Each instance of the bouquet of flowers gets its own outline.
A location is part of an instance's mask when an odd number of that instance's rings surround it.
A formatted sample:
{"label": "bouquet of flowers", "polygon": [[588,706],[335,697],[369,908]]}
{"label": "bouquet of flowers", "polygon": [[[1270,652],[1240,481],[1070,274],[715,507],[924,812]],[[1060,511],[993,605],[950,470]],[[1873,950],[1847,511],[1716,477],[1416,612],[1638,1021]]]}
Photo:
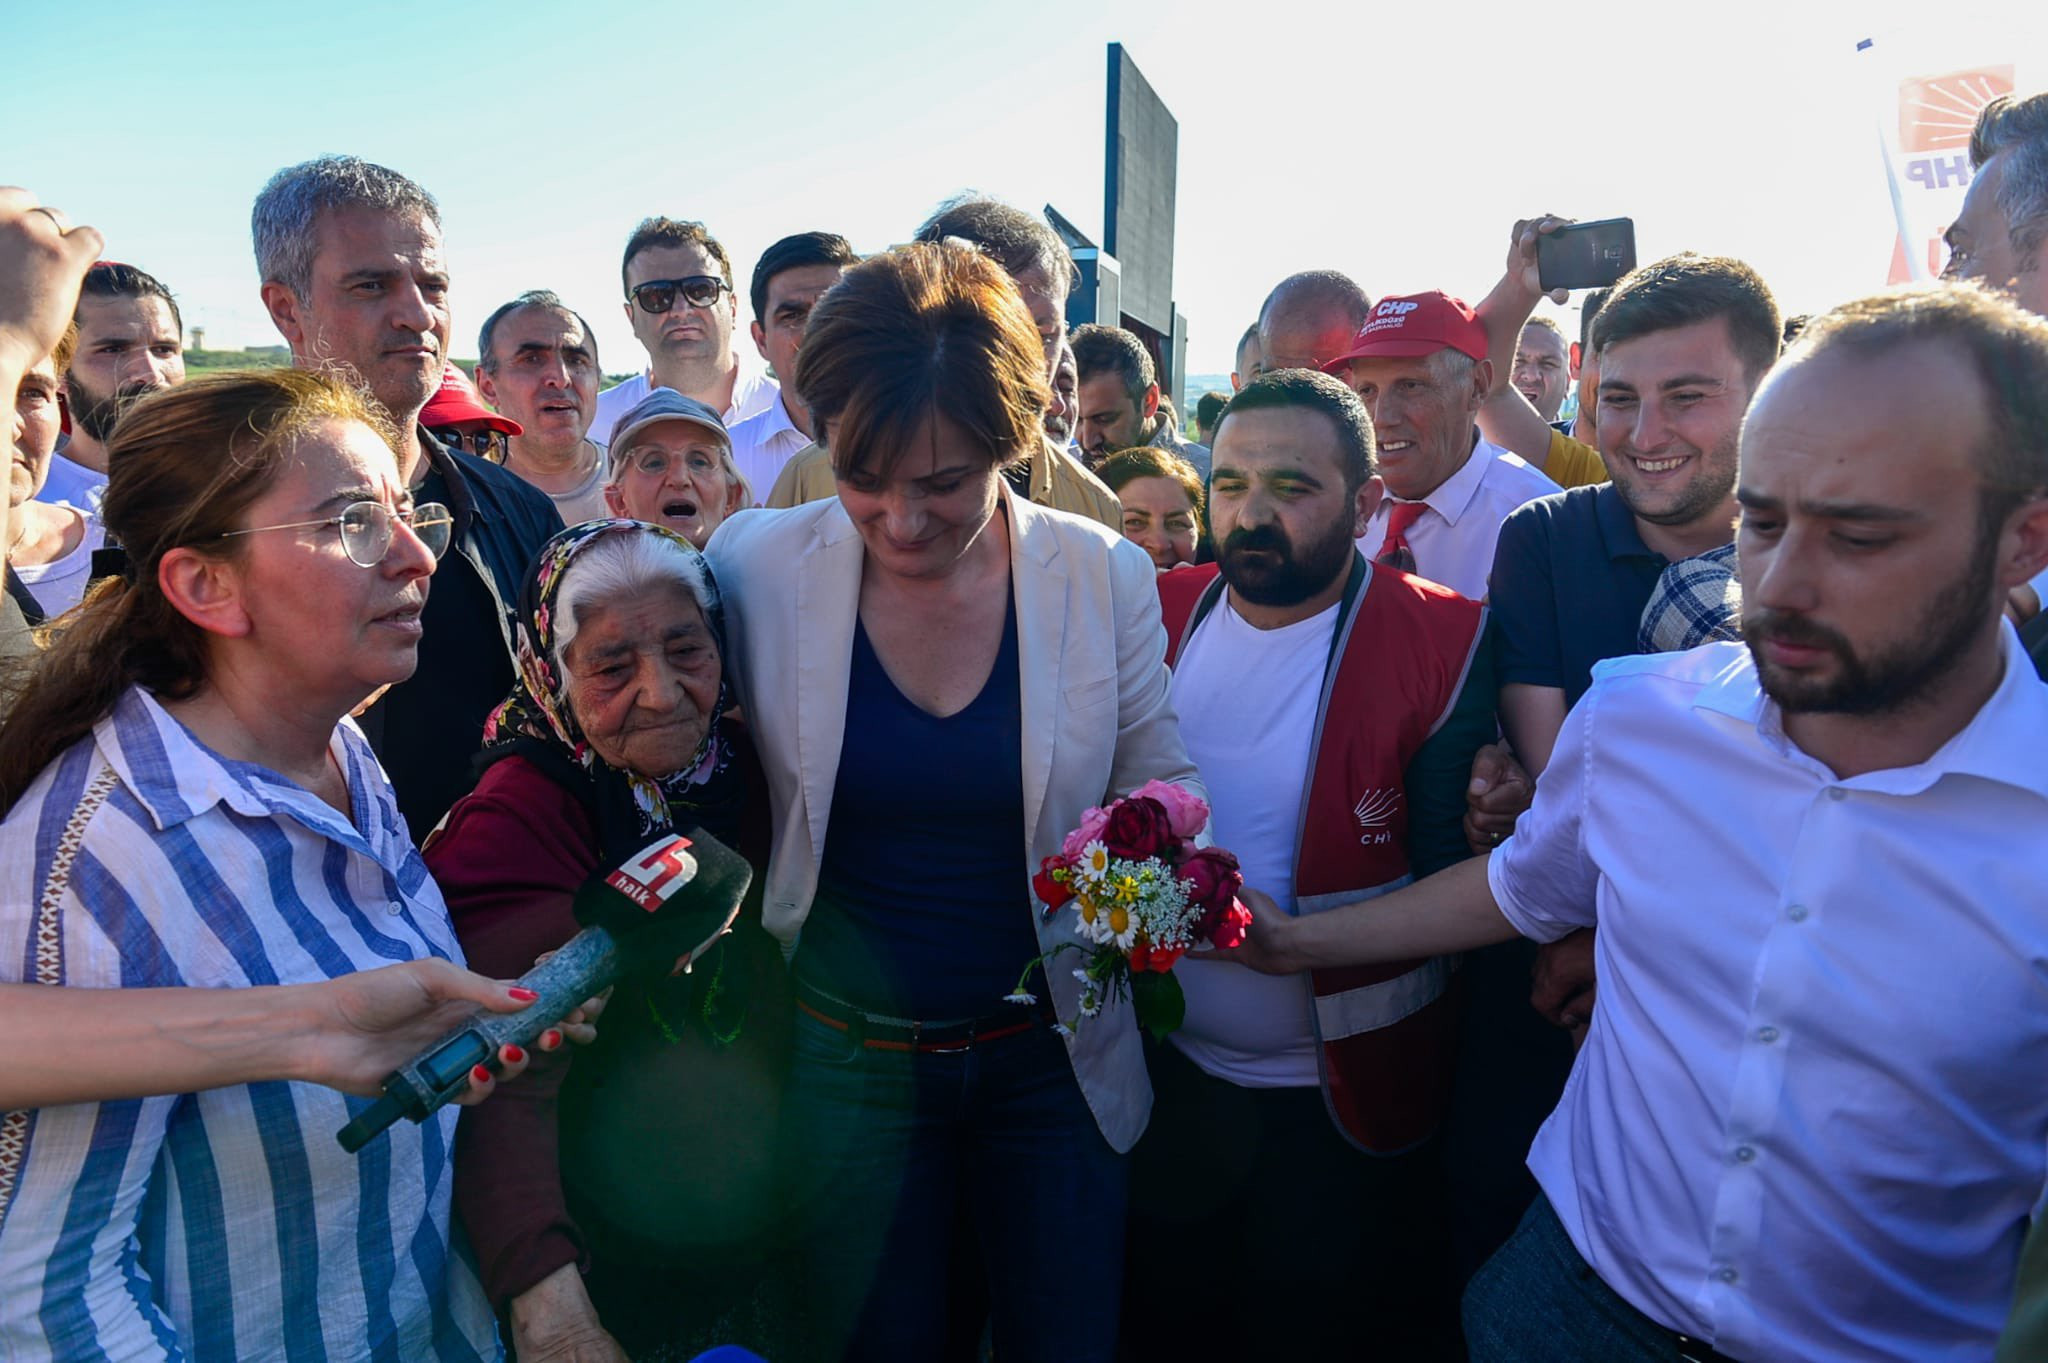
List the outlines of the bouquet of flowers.
{"label": "bouquet of flowers", "polygon": [[1028,988],[1031,972],[1070,950],[1085,954],[1085,963],[1073,971],[1082,986],[1078,1017],[1058,1024],[1066,1032],[1100,1012],[1106,1001],[1130,996],[1140,1023],[1159,1039],[1180,1026],[1186,1010],[1180,985],[1170,972],[1180,957],[1199,942],[1229,948],[1241,942],[1252,918],[1235,897],[1243,882],[1235,855],[1218,847],[1197,848],[1193,840],[1209,822],[1208,806],[1179,785],[1154,780],[1128,796],[1084,813],[1080,826],[1065,837],[1060,855],[1046,858],[1032,881],[1047,919],[1071,907],[1076,943],[1063,943],[1029,964],[1008,1002],[1036,1004]]}

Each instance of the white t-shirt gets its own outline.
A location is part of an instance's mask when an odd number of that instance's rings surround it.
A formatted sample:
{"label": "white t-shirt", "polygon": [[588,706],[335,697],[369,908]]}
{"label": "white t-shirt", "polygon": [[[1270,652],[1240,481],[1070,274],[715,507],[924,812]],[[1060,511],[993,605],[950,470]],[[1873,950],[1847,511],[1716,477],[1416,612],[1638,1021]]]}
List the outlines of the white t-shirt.
{"label": "white t-shirt", "polygon": [[43,609],[47,618],[53,619],[79,603],[89,583],[92,554],[105,542],[104,529],[97,516],[88,514],[85,518],[85,530],[78,545],[70,552],[49,563],[36,565],[16,562],[11,565],[15,573]]}
{"label": "white t-shirt", "polygon": [[[1238,856],[1247,885],[1267,893],[1287,912],[1293,912],[1295,853],[1311,761],[1317,703],[1339,607],[1334,605],[1310,618],[1273,630],[1255,629],[1231,608],[1227,593],[1191,635],[1172,674],[1172,694],[1184,741],[1209,793],[1213,840]],[[1175,966],[1187,1000],[1186,1021],[1171,1041],[1208,1074],[1248,1087],[1302,1087],[1320,1083],[1309,988],[1303,976],[1265,976],[1228,963],[1208,962],[1189,956]]]}

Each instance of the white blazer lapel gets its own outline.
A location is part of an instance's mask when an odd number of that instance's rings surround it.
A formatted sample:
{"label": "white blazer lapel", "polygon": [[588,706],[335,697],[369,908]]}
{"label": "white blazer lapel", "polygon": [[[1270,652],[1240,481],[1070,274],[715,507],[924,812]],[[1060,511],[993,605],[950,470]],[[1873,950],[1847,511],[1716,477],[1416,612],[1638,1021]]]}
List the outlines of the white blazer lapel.
{"label": "white blazer lapel", "polygon": [[1033,526],[1043,516],[1034,505],[1011,496],[1006,486],[1002,492],[1011,517],[1012,587],[1016,603],[1020,681],[1023,786],[1027,847],[1037,847],[1039,826],[1049,787],[1062,691],[1066,635],[1070,607],[1068,574],[1059,550],[1059,539],[1045,526]]}
{"label": "white blazer lapel", "polygon": [[858,611],[863,558],[859,535],[837,503],[819,522],[812,542],[796,566],[793,651],[795,667],[798,756],[814,865],[821,861],[843,742],[852,646]]}

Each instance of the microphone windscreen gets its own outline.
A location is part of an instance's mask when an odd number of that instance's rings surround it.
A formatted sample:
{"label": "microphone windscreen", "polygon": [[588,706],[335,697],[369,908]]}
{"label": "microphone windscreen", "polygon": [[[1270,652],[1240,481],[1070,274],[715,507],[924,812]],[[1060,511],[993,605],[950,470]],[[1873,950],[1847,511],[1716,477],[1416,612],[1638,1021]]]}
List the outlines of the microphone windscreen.
{"label": "microphone windscreen", "polygon": [[600,866],[578,890],[573,906],[578,923],[586,927],[602,927],[616,940],[628,973],[665,974],[688,965],[722,936],[736,917],[753,877],[746,860],[703,831],[693,827],[684,834],[665,834],[615,863]]}

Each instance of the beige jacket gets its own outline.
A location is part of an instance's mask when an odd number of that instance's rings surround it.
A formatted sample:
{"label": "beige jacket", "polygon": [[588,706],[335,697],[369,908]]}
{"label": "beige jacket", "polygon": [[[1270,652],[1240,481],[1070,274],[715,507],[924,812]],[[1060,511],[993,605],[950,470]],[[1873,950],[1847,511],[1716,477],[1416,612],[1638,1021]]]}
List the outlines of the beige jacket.
{"label": "beige jacket", "polygon": [[[1116,495],[1067,451],[1045,439],[1032,459],[1030,502],[1096,520],[1121,534],[1122,509]],[[836,497],[836,485],[826,449],[815,442],[793,456],[783,468],[765,502],[768,508],[787,508]]]}
{"label": "beige jacket", "polygon": [[[1056,851],[1087,809],[1156,777],[1203,790],[1182,741],[1171,700],[1155,568],[1138,546],[1094,523],[1017,500],[1005,485],[1000,496],[1011,522],[1012,573],[1020,658],[1025,826],[1020,831],[1031,871]],[[775,827],[764,895],[764,925],[786,945],[797,941],[816,891],[839,765],[864,552],[859,533],[836,498],[786,510],[743,510],[722,524],[707,547],[727,608],[731,664],[769,789]],[[1120,1152],[1135,1144],[1150,1112],[1150,1090],[1131,1007],[1125,1001],[1084,1022],[1067,1046],[1076,1074],[1105,1138]],[[1079,1005],[1071,952],[1047,971],[1060,1017],[1073,1018]],[[1067,913],[1044,924],[1027,887],[1020,887],[1042,950],[1074,940]]]}

